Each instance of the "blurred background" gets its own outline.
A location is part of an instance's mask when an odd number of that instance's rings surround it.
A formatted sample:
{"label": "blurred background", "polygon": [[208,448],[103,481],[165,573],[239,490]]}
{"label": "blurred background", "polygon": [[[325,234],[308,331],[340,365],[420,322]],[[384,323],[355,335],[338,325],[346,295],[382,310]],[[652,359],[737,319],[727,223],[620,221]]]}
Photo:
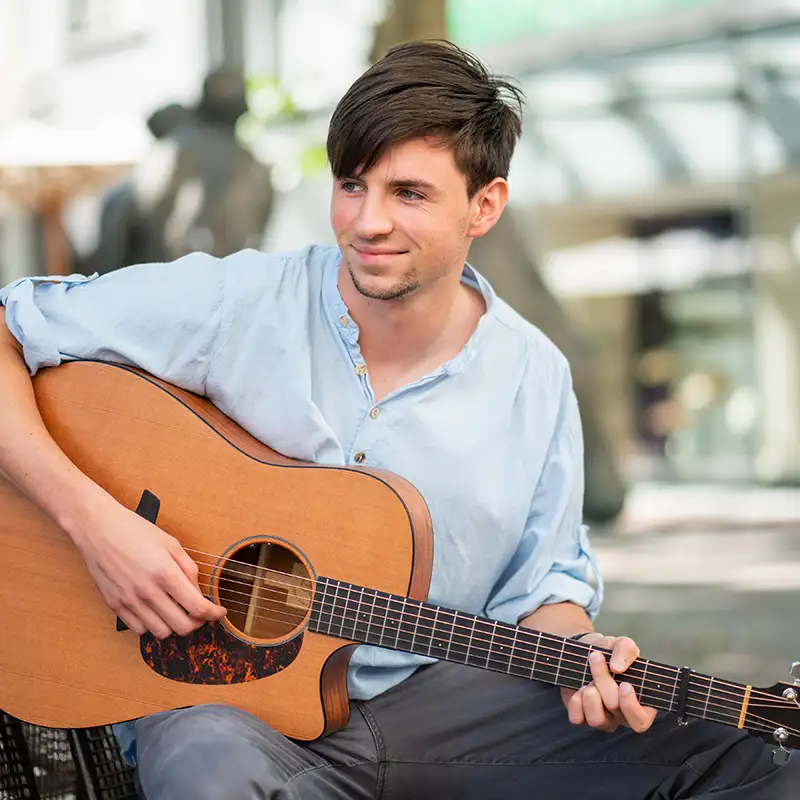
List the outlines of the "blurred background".
{"label": "blurred background", "polygon": [[786,677],[790,661],[800,656],[800,316],[800,1],[755,0],[137,0],[1,0],[0,11],[0,284],[25,275],[100,271],[199,249],[222,255],[245,246],[284,249],[334,241],[327,222],[330,185],[324,146],[329,115],[352,81],[393,43],[415,38],[448,38],[482,56],[493,70],[515,77],[528,95],[524,135],[513,164],[511,208],[494,231],[474,246],[471,261],[509,302],[556,341],[572,362],[586,432],[587,511],[608,595],[598,626],[606,632],[633,634],[650,657],[765,686]]}

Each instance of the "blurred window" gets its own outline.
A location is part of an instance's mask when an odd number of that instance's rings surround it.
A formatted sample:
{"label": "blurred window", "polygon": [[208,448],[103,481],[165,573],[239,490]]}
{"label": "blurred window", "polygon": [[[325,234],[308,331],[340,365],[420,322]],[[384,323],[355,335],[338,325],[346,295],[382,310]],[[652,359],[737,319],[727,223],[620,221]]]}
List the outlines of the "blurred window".
{"label": "blurred window", "polygon": [[72,58],[84,58],[103,54],[130,46],[136,46],[143,40],[146,33],[146,24],[149,3],[144,0],[133,2],[129,0],[68,0],[69,53]]}

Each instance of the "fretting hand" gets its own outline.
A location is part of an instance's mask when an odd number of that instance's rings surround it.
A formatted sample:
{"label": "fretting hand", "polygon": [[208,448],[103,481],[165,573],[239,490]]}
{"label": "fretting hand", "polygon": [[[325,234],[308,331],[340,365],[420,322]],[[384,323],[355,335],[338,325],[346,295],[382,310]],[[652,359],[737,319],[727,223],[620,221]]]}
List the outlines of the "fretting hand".
{"label": "fretting hand", "polygon": [[624,673],[639,656],[640,650],[634,641],[627,637],[611,637],[596,633],[591,633],[580,639],[580,643],[612,651],[609,661],[606,653],[591,651],[589,658],[592,682],[578,690],[561,689],[561,694],[571,722],[577,725],[586,725],[607,732],[613,732],[621,725],[625,725],[640,734],[649,729],[655,719],[657,710],[641,705],[632,686],[624,682],[618,685],[613,676]]}

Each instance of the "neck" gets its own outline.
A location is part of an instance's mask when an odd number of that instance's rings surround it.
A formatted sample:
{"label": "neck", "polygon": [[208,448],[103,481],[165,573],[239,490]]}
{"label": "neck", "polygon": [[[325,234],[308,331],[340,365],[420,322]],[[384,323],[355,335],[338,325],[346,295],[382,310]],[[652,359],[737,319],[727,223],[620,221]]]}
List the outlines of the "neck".
{"label": "neck", "polygon": [[[362,296],[354,286],[346,266],[343,262],[339,270],[338,287],[341,295],[360,331],[359,344],[363,356],[368,364],[397,369],[411,369],[448,349],[454,338],[458,338],[463,322],[470,319],[469,311],[474,302],[470,290],[462,285],[460,272],[443,276],[432,286],[418,289],[406,296],[393,300],[378,300]],[[458,349],[465,343],[460,341]]]}
{"label": "neck", "polygon": [[[564,688],[577,689],[592,681],[587,654],[595,648],[560,636],[495,621],[327,578],[322,576],[317,582],[309,623],[310,631],[348,640],[422,655],[547,683]],[[624,674],[615,676],[615,680],[631,683],[643,703],[661,710],[742,727],[751,727],[752,719],[747,714],[751,688],[738,683],[725,682],[703,674],[679,670],[666,664],[639,658]]]}

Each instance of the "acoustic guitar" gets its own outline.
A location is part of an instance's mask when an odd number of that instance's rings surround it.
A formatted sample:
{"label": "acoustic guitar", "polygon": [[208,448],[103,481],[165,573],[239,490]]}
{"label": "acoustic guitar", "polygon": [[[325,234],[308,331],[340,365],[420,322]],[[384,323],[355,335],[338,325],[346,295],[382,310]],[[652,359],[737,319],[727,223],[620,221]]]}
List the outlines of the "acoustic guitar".
{"label": "acoustic guitar", "polygon": [[[6,482],[0,484],[0,708],[33,724],[55,727],[88,727],[123,721],[163,710],[213,702],[229,704],[252,713],[289,737],[309,741],[348,723],[346,668],[353,647],[362,642],[575,689],[590,681],[587,644],[426,603],[432,564],[432,526],[424,500],[408,482],[392,474],[369,468],[316,466],[282,457],[253,438],[206,400],[129,367],[80,360],[41,372],[34,380],[34,392],[47,429],[75,464],[122,503],[174,535],[198,564],[201,591],[228,610],[227,617],[184,637],[137,636],[111,614],[71,541],[52,521]],[[793,682],[760,689],[640,658],[625,674],[644,704],[675,714],[680,722],[697,717],[748,730],[784,748],[800,747],[800,664],[794,665]]]}

